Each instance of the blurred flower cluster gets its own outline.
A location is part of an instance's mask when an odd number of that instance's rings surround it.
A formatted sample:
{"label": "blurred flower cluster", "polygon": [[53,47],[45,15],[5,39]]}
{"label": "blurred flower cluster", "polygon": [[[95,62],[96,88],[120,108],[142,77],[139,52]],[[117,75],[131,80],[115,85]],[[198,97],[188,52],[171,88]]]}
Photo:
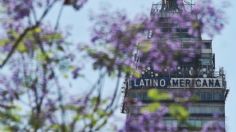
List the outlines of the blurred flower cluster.
{"label": "blurred flower cluster", "polygon": [[[173,13],[168,18],[162,17],[161,13],[152,15],[141,14],[132,19],[131,19],[122,11],[113,12],[105,11],[106,12],[92,17],[94,25],[91,37],[91,42],[95,44],[88,48],[91,58],[94,59],[94,68],[105,68],[110,72],[118,70],[122,70],[127,71],[127,67],[132,68],[138,67],[143,68],[148,65],[154,68],[154,70],[161,71],[167,69],[172,72],[177,66],[179,61],[188,61],[194,58],[196,48],[202,46],[200,42],[203,34],[211,37],[220,32],[226,22],[223,18],[223,9],[216,9],[211,1],[206,0],[206,1],[197,3],[190,11],[186,10],[177,13]],[[199,40],[199,44],[193,45],[188,47],[188,50],[181,50],[182,44],[182,40],[177,38],[190,38]],[[181,29],[184,29],[188,31],[180,37],[177,32]],[[163,26],[169,26],[169,29],[163,29]],[[163,25],[163,23],[167,24],[169,25]]]}

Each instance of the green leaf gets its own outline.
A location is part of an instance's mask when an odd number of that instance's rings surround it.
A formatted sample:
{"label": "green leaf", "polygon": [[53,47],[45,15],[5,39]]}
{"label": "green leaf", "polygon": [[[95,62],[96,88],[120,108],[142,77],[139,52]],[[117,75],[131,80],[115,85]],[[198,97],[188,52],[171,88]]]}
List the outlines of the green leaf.
{"label": "green leaf", "polygon": [[34,128],[39,128],[43,126],[44,121],[41,116],[37,115],[36,113],[32,113],[29,120],[29,124]]}
{"label": "green leaf", "polygon": [[14,30],[10,30],[8,31],[8,35],[9,35],[14,38],[18,38],[19,37],[19,33]]}
{"label": "green leaf", "polygon": [[78,121],[83,118],[82,117],[80,114],[76,114],[76,117],[75,115],[74,120]]}
{"label": "green leaf", "polygon": [[97,120],[93,119],[91,122],[93,127],[94,126],[97,124]]}
{"label": "green leaf", "polygon": [[39,61],[45,61],[46,60],[46,56],[42,53],[40,52],[36,55],[36,59]]}
{"label": "green leaf", "polygon": [[166,100],[170,99],[170,95],[168,93],[164,92],[160,92],[156,89],[152,89],[148,91],[148,97],[153,100]]}
{"label": "green leaf", "polygon": [[131,73],[134,77],[139,78],[141,77],[140,71],[139,73],[138,71],[134,69],[129,66],[123,66],[123,70],[122,68],[123,72],[127,73]]}
{"label": "green leaf", "polygon": [[7,39],[2,39],[4,40],[0,40],[0,46],[4,46],[10,41]]}
{"label": "green leaf", "polygon": [[89,114],[84,115],[84,118],[91,120],[93,119],[93,113]]}
{"label": "green leaf", "polygon": [[56,130],[60,130],[61,128],[62,127],[58,124],[54,124],[50,126],[51,129]]}
{"label": "green leaf", "polygon": [[21,118],[20,115],[17,115],[19,114],[13,111],[8,111],[4,112],[6,111],[2,112],[1,110],[0,115],[0,120],[9,120],[13,122],[20,122]]}
{"label": "green leaf", "polygon": [[27,52],[27,48],[24,43],[19,43],[18,47],[17,48],[18,51],[22,53]]}
{"label": "green leaf", "polygon": [[92,104],[92,105],[96,105],[97,101],[98,101],[99,97],[94,97],[90,100]]}
{"label": "green leaf", "polygon": [[58,40],[63,38],[63,36],[59,33],[55,33],[53,34],[48,34],[43,36],[43,39],[48,40]]}
{"label": "green leaf", "polygon": [[135,70],[133,72],[134,77],[139,78],[141,77],[141,74]]}
{"label": "green leaf", "polygon": [[147,41],[144,41],[136,47],[138,48],[138,49],[144,52],[148,52],[152,47],[152,43],[150,41],[146,40]]}
{"label": "green leaf", "polygon": [[69,68],[71,70],[75,70],[77,67],[73,65],[70,65]]}
{"label": "green leaf", "polygon": [[76,111],[78,110],[78,107],[74,105],[65,105],[64,108],[69,110]]}
{"label": "green leaf", "polygon": [[69,76],[68,75],[68,74],[65,74],[63,75],[66,80]]}
{"label": "green leaf", "polygon": [[141,112],[155,112],[160,108],[161,104],[157,102],[153,103],[152,103],[146,106],[141,109]]}
{"label": "green leaf", "polygon": [[152,98],[150,99],[155,99],[158,95],[159,92],[157,91],[159,90],[153,89],[149,90],[148,91],[148,97]]}
{"label": "green leaf", "polygon": [[100,117],[103,117],[107,115],[107,114],[104,110],[100,109],[98,109],[97,112]]}
{"label": "green leaf", "polygon": [[36,59],[39,61],[46,61],[48,56],[48,58],[51,58],[53,57],[53,53],[51,52],[41,53],[43,52],[38,52],[36,56]]}
{"label": "green leaf", "polygon": [[187,119],[189,115],[188,110],[184,107],[180,105],[176,104],[172,104],[169,106],[169,110],[170,114],[178,120],[183,121]]}
{"label": "green leaf", "polygon": [[38,27],[34,29],[34,32],[38,33],[42,32],[42,29],[39,27]]}

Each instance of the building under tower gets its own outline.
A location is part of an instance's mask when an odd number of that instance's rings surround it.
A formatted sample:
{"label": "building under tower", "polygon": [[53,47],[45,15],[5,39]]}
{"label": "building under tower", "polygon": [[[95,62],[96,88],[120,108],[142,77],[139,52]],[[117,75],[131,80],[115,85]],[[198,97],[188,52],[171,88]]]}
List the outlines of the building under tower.
{"label": "building under tower", "polygon": [[[212,40],[203,40],[200,36],[194,37],[188,34],[188,27],[173,27],[172,24],[173,23],[169,18],[176,13],[181,13],[185,10],[191,10],[192,6],[195,6],[190,2],[186,2],[178,0],[162,0],[160,3],[152,5],[151,13],[151,17],[159,15],[160,20],[158,25],[161,25],[161,30],[164,32],[173,31],[173,28],[175,28],[174,35],[178,37],[176,38],[181,41],[181,47],[183,51],[184,49],[190,45],[198,44],[200,43],[204,46],[198,47],[194,50],[196,53],[195,57],[189,62],[179,62],[179,64],[176,68],[174,72],[168,72],[168,69],[160,72],[154,71],[152,67],[148,66],[144,69],[142,74],[140,78],[131,79],[131,77],[127,77],[125,83],[124,92],[124,96],[125,100],[129,100],[136,99],[142,101],[144,105],[152,102],[147,95],[148,90],[151,88],[157,88],[159,91],[176,93],[177,94],[181,94],[185,92],[190,92],[194,100],[190,100],[190,104],[187,108],[190,115],[186,122],[190,125],[182,125],[175,119],[167,114],[164,119],[165,124],[177,123],[180,130],[183,128],[186,128],[190,131],[199,131],[204,124],[209,121],[215,120],[214,115],[218,114],[217,115],[217,120],[225,125],[225,102],[228,92],[226,84],[225,74],[223,68],[221,68],[216,72],[215,65],[215,55],[212,51]],[[123,101],[122,112],[129,116],[133,116],[137,115],[140,111],[142,107],[128,101]],[[173,103],[173,100],[164,100],[160,102],[168,105],[169,103]],[[146,37],[152,37],[150,34]],[[143,63],[141,59],[139,63]]]}

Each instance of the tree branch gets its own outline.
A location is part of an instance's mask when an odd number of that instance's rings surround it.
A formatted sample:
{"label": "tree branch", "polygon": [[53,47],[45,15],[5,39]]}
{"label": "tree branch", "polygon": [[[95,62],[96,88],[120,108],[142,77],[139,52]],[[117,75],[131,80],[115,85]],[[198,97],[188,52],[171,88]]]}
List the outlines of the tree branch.
{"label": "tree branch", "polygon": [[13,54],[21,41],[22,41],[29,31],[34,29],[38,27],[42,21],[46,16],[53,6],[58,0],[54,0],[51,4],[49,4],[47,8],[43,13],[39,20],[38,20],[34,26],[26,28],[24,31],[15,42],[13,45],[12,49],[10,51],[7,56],[3,61],[3,62],[0,66],[1,69],[7,62]]}
{"label": "tree branch", "polygon": [[6,58],[5,58],[0,66],[1,69],[7,62],[13,54],[21,41],[22,41],[29,31],[34,29],[38,27],[38,24],[34,25],[36,26],[29,27],[24,30],[24,31],[18,38],[13,45],[12,49],[11,49]]}
{"label": "tree branch", "polygon": [[113,94],[112,100],[110,104],[106,107],[106,111],[110,108],[111,108],[114,103],[114,102],[116,98],[119,87],[121,75],[121,71],[120,70],[119,69],[118,74],[117,78],[118,76],[117,80],[115,90]]}

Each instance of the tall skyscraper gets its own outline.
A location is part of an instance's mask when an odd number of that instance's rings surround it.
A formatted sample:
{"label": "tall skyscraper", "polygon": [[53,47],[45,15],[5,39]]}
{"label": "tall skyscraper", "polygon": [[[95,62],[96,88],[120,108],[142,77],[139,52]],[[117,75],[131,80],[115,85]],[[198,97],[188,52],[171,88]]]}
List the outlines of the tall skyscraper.
{"label": "tall skyscraper", "polygon": [[[164,118],[164,122],[167,124],[177,123],[180,130],[182,128],[186,128],[190,131],[199,131],[202,126],[207,122],[214,120],[219,120],[224,126],[225,122],[225,102],[228,92],[226,84],[225,74],[223,68],[221,68],[216,72],[215,65],[215,55],[212,51],[212,40],[202,39],[201,36],[191,36],[188,32],[188,27],[181,27],[177,25],[173,26],[173,21],[169,20],[171,16],[177,13],[181,13],[185,10],[191,10],[192,6],[194,6],[191,2],[187,2],[176,0],[162,0],[160,3],[152,5],[151,13],[151,17],[158,16],[159,20],[158,24],[162,32],[167,32],[171,31],[174,36],[181,42],[181,50],[185,50],[192,45],[202,44],[199,46],[194,46],[195,57],[191,61],[187,62],[180,61],[174,72],[171,72],[167,69],[157,72],[147,65],[146,69],[143,70],[140,78],[131,79],[131,77],[127,77],[124,89],[124,96],[125,100],[131,100],[136,99],[141,101],[145,105],[153,101],[146,95],[150,88],[155,88],[162,92],[174,93],[177,96],[182,94],[187,97],[186,93],[190,93],[192,98],[189,101],[189,105],[185,106],[189,112],[189,117],[186,121],[188,125],[184,125],[169,115],[167,114]],[[140,111],[141,107],[131,101],[124,101],[123,103],[122,112],[127,114],[127,116],[136,116]],[[173,100],[162,100],[161,103],[167,105],[176,102]],[[150,30],[148,37],[152,37]],[[139,63],[143,63],[141,59]],[[214,118],[216,114],[218,118]]]}

